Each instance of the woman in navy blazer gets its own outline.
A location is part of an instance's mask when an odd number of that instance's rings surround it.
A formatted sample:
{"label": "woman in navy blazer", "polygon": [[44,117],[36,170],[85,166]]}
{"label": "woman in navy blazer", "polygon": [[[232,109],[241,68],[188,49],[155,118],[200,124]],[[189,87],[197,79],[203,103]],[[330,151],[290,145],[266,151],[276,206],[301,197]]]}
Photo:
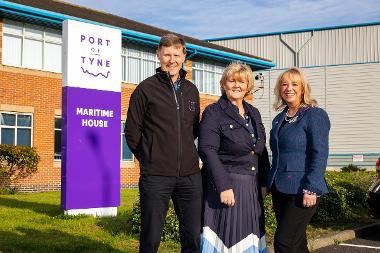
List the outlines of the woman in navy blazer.
{"label": "woman in navy blazer", "polygon": [[276,215],[277,225],[274,240],[274,248],[276,253],[298,253],[309,252],[307,247],[306,228],[316,210],[318,203],[318,197],[329,192],[323,175],[327,167],[328,149],[328,142],[330,123],[327,113],[322,109],[317,107],[317,101],[310,97],[311,88],[300,69],[292,68],[279,75],[275,88],[275,101],[274,110],[283,110],[274,118],[270,135],[270,145],[272,152],[272,166],[268,175],[268,187],[272,193],[273,207]]}
{"label": "woman in navy blazer", "polygon": [[263,203],[262,189],[266,189],[267,172],[270,166],[267,151],[265,147],[266,139],[265,131],[259,111],[251,105],[244,101],[244,97],[251,93],[253,86],[253,74],[251,69],[246,65],[239,63],[233,63],[225,69],[220,82],[223,95],[216,103],[210,105],[205,109],[200,126],[199,143],[199,151],[203,164],[202,172],[204,176],[205,192],[203,227],[203,233],[201,239],[201,252],[246,252],[259,253],[266,252]]}

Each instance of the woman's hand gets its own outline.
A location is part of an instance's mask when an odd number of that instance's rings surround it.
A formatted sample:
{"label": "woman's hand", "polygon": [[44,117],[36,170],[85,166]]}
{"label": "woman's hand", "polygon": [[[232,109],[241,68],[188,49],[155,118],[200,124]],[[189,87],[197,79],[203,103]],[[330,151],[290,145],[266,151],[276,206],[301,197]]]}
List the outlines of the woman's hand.
{"label": "woman's hand", "polygon": [[314,194],[304,193],[303,196],[303,206],[306,207],[313,207],[315,204],[316,206],[317,196],[318,195]]}
{"label": "woman's hand", "polygon": [[220,199],[221,203],[222,203],[230,207],[234,206],[235,202],[233,190],[231,188],[220,193]]}

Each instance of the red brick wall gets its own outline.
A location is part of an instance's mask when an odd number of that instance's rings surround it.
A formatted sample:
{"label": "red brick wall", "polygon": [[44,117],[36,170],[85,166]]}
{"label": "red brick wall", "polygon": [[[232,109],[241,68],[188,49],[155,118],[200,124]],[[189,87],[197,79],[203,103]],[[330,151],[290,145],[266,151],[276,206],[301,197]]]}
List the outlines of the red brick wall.
{"label": "red brick wall", "polygon": [[[0,104],[3,106],[26,106],[34,109],[33,116],[33,146],[36,147],[41,159],[39,166],[39,172],[28,179],[20,180],[17,187],[22,191],[58,190],[60,187],[60,168],[53,167],[54,139],[54,109],[61,108],[61,82],[60,75],[54,73],[4,66],[0,64]],[[2,40],[2,22],[0,22],[0,44]]]}
{"label": "red brick wall", "polygon": [[58,77],[59,75],[51,73],[44,73],[41,71],[33,71],[10,67],[0,66],[0,86],[2,90],[1,94],[1,104],[16,106],[28,106],[34,108],[33,119],[33,146],[36,147],[41,159],[39,166],[39,173],[25,180],[20,180],[21,190],[30,190],[34,189],[39,190],[51,190],[58,189],[60,184],[60,168],[53,167],[54,145],[54,109],[61,108],[61,81]]}
{"label": "red brick wall", "polygon": [[[13,185],[21,191],[27,192],[34,191],[43,191],[60,190],[61,174],[60,161],[54,161],[54,119],[55,113],[61,109],[61,74],[15,67],[0,65],[0,105],[9,107],[26,106],[33,109],[33,146],[36,147],[41,159],[39,164],[38,173]],[[139,168],[137,160],[133,162],[121,162],[121,182],[122,188],[135,187],[137,186],[139,175]],[[121,100],[122,106],[121,110],[122,118],[125,119],[127,111],[130,96],[136,86],[134,85],[123,83],[122,88]],[[217,100],[216,96],[201,95],[201,108]],[[191,68],[192,64],[189,60],[186,64],[186,69],[188,73],[187,78],[191,81]],[[2,54],[2,22],[0,19],[0,63]]]}
{"label": "red brick wall", "polygon": [[[139,166],[138,162],[135,158],[133,162],[123,162],[121,166],[121,187],[124,188],[137,187],[139,176]],[[121,104],[121,111],[122,119],[125,120],[127,113],[129,102],[130,97],[136,86],[136,85],[127,84],[123,83],[122,85]]]}

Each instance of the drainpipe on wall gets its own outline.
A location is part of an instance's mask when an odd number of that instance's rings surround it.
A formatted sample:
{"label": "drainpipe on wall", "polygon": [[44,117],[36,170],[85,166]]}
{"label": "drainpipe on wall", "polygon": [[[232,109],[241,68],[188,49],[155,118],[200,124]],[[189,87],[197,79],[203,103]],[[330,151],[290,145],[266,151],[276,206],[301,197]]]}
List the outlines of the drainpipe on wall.
{"label": "drainpipe on wall", "polygon": [[186,60],[190,60],[192,58],[199,53],[198,52],[196,49],[191,53],[191,54],[186,56]]}
{"label": "drainpipe on wall", "polygon": [[[194,50],[191,54],[187,55],[186,56],[185,61],[188,61],[189,60],[196,55],[197,55],[198,51],[197,53],[197,50]],[[184,62],[182,67],[185,71],[186,69],[186,67]]]}
{"label": "drainpipe on wall", "polygon": [[310,38],[304,43],[298,51],[297,51],[290,46],[283,38],[282,35],[284,34],[280,34],[280,40],[294,55],[294,66],[299,67],[299,54],[304,47],[310,42],[314,35],[314,29],[313,31],[312,29]]}

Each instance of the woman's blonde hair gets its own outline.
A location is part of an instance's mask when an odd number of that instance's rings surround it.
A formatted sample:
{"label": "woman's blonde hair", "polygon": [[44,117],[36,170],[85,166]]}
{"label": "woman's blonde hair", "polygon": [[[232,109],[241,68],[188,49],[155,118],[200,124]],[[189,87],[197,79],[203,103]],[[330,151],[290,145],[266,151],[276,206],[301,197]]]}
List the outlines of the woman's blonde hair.
{"label": "woman's blonde hair", "polygon": [[315,106],[317,105],[317,101],[313,98],[311,96],[311,87],[307,80],[306,79],[303,73],[299,68],[293,67],[284,72],[278,77],[274,91],[275,97],[275,101],[273,105],[274,110],[278,111],[287,105],[285,101],[282,98],[280,92],[280,88],[283,82],[285,81],[289,81],[296,82],[300,85],[301,85],[301,93],[302,91],[301,100],[301,106]]}
{"label": "woman's blonde hair", "polygon": [[223,87],[223,86],[229,78],[233,78],[237,81],[243,82],[247,83],[247,91],[244,97],[248,96],[252,92],[254,84],[253,83],[253,73],[251,69],[248,65],[238,62],[234,62],[229,64],[226,68],[223,73],[220,81],[220,85],[221,93],[225,95],[225,91]]}

